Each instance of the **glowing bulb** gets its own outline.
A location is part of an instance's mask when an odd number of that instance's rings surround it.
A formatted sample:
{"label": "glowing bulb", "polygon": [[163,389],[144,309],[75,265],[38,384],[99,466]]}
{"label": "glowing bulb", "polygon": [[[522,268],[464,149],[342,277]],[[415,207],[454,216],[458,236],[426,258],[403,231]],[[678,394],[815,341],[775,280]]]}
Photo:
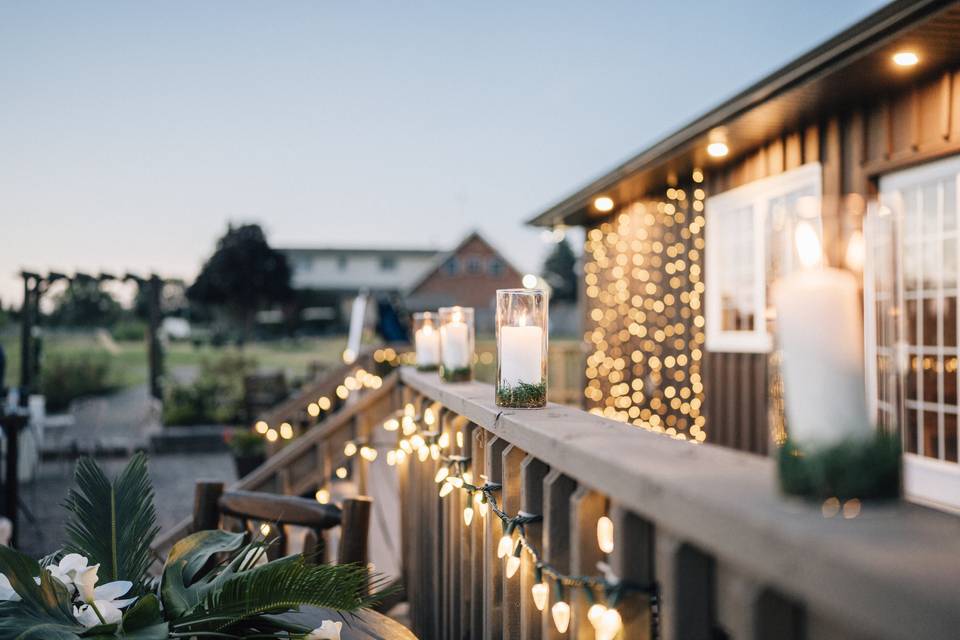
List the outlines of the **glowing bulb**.
{"label": "glowing bulb", "polygon": [[347,477],[348,473],[347,469],[345,467],[341,466],[336,469],[336,476],[341,479],[345,479]]}
{"label": "glowing bulb", "polygon": [[347,442],[344,448],[344,454],[349,457],[351,457],[357,453],[357,447],[354,442],[350,441],[351,442]]}
{"label": "glowing bulb", "polygon": [[501,538],[498,544],[498,548],[497,552],[498,558],[503,558],[507,556],[511,553],[513,545],[512,537],[508,534],[504,534]]}
{"label": "glowing bulb", "polygon": [[614,608],[606,609],[595,624],[598,640],[613,640],[622,629],[622,620],[618,611]]}
{"label": "glowing bulb", "polygon": [[383,427],[386,431],[393,432],[398,430],[400,425],[399,421],[395,418],[391,418],[384,423]]}
{"label": "glowing bulb", "polygon": [[322,488],[317,490],[315,497],[318,503],[323,504],[328,504],[330,501],[330,494],[328,490]]}
{"label": "glowing bulb", "polygon": [[602,212],[607,212],[611,211],[614,207],[614,202],[611,197],[605,196],[600,196],[594,199],[594,207],[597,211]]}
{"label": "glowing bulb", "polygon": [[528,274],[523,275],[522,281],[522,285],[524,288],[531,289],[536,288],[538,280],[537,276],[533,274]]}
{"label": "glowing bulb", "polygon": [[274,442],[278,440],[279,435],[277,431],[273,429],[268,429],[265,435],[266,439],[270,442]]}
{"label": "glowing bulb", "polygon": [[426,461],[430,454],[429,448],[425,447],[418,448],[418,459],[422,462]]}
{"label": "glowing bulb", "polygon": [[264,421],[260,420],[255,425],[255,429],[258,433],[262,434],[266,434],[269,428],[268,424]]}
{"label": "glowing bulb", "polygon": [[404,416],[401,423],[404,436],[409,436],[415,433],[417,427],[414,420],[412,416]]}
{"label": "glowing bulb", "polygon": [[260,525],[260,531],[263,536],[266,536],[270,534],[271,530],[270,524],[264,523]]}
{"label": "glowing bulb", "polygon": [[488,503],[481,500],[478,507],[478,510],[482,518],[486,517],[488,510]]}
{"label": "glowing bulb", "polygon": [[440,435],[438,439],[438,443],[441,448],[447,448],[450,443],[450,438],[448,433],[445,432]]}
{"label": "glowing bulb", "polygon": [[444,483],[441,487],[439,491],[439,496],[442,498],[447,496],[453,491],[454,487],[449,483]]}
{"label": "glowing bulb", "polygon": [[393,450],[389,450],[386,455],[386,461],[389,466],[394,466],[396,463],[397,452]]}
{"label": "glowing bulb", "polygon": [[517,572],[521,564],[521,561],[519,557],[515,555],[511,555],[508,559],[506,565],[506,574],[507,578],[512,578]]}
{"label": "glowing bulb", "polygon": [[407,453],[403,449],[396,450],[396,462],[398,465],[404,463],[407,455]]}
{"label": "glowing bulb", "polygon": [[895,53],[892,57],[893,62],[898,66],[905,67],[915,66],[919,61],[919,57],[914,51],[901,51]]}
{"label": "glowing bulb", "polygon": [[596,629],[602,615],[607,611],[607,607],[599,603],[594,603],[589,609],[587,613],[587,618]]}
{"label": "glowing bulb", "polygon": [[413,417],[415,414],[415,406],[411,403],[407,403],[404,407],[404,415],[408,417]]}
{"label": "glowing bulb", "polygon": [[822,253],[820,241],[812,225],[808,222],[803,221],[798,224],[795,231],[795,245],[802,265],[807,268],[812,268],[817,266],[821,263]]}
{"label": "glowing bulb", "polygon": [[281,438],[289,440],[293,437],[293,428],[289,423],[285,422],[280,425],[279,433]]}
{"label": "glowing bulb", "polygon": [[473,477],[471,472],[469,471],[465,471],[462,475],[462,481],[465,483],[469,484],[473,484]]}
{"label": "glowing bulb", "polygon": [[845,256],[845,262],[847,267],[851,270],[858,272],[862,272],[865,262],[865,242],[863,233],[858,230],[852,233],[849,239]]}
{"label": "glowing bulb", "polygon": [[435,443],[430,445],[429,449],[429,453],[433,460],[439,460],[440,456],[440,447]]}
{"label": "glowing bulb", "polygon": [[449,467],[441,467],[437,472],[434,479],[436,483],[440,483],[444,481],[448,477],[449,473]]}
{"label": "glowing bulb", "polygon": [[474,511],[472,507],[468,504],[464,509],[463,513],[463,517],[465,525],[468,526],[470,525],[473,519],[474,515]]}
{"label": "glowing bulb", "polygon": [[342,356],[343,362],[347,364],[351,364],[355,361],[357,356],[355,351],[348,348],[343,351]]}
{"label": "glowing bulb", "polygon": [[372,462],[376,460],[378,456],[377,450],[371,447],[366,446],[361,448],[360,453],[361,457],[370,462]]}
{"label": "glowing bulb", "polygon": [[612,553],[614,548],[614,528],[612,520],[608,516],[603,516],[598,519],[597,526],[597,534],[598,544],[601,551],[606,554]]}
{"label": "glowing bulb", "polygon": [[707,145],[707,153],[712,157],[724,157],[729,154],[729,149],[726,143],[717,141]]}
{"label": "glowing bulb", "polygon": [[321,396],[317,402],[318,406],[321,410],[326,411],[331,408],[331,402],[329,398],[325,396]]}
{"label": "glowing bulb", "polygon": [[424,412],[424,423],[428,426],[433,426],[435,423],[435,416],[434,412],[432,408],[427,408]]}
{"label": "glowing bulb", "polygon": [[455,476],[448,478],[448,482],[457,488],[462,488],[464,484],[463,478],[459,476]]}
{"label": "glowing bulb", "polygon": [[414,449],[419,449],[425,446],[425,441],[423,437],[419,434],[414,434],[410,439],[410,443]]}
{"label": "glowing bulb", "polygon": [[343,385],[339,385],[336,390],[336,394],[338,398],[345,400],[349,395],[349,390]]}
{"label": "glowing bulb", "polygon": [[561,633],[565,633],[568,628],[570,620],[570,607],[565,601],[558,601],[551,607],[552,616],[557,630]]}
{"label": "glowing bulb", "polygon": [[457,447],[462,449],[464,446],[464,435],[462,431],[457,431],[456,435],[456,439]]}
{"label": "glowing bulb", "polygon": [[540,582],[533,585],[531,589],[534,603],[539,611],[543,611],[546,605],[549,589],[546,583]]}
{"label": "glowing bulb", "polygon": [[413,453],[414,449],[410,442],[406,439],[402,439],[399,443],[399,447],[404,453],[409,455]]}

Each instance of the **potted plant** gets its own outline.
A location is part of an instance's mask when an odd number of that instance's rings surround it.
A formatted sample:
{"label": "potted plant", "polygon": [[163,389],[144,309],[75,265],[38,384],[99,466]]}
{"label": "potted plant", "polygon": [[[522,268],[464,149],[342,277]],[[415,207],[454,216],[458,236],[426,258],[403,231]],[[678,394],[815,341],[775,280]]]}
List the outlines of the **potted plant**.
{"label": "potted plant", "polygon": [[245,477],[265,461],[266,449],[263,437],[251,430],[243,430],[235,431],[227,430],[224,435],[232,454],[238,478]]}
{"label": "potted plant", "polygon": [[308,640],[339,637],[339,623],[328,619],[319,627],[308,628],[289,615],[308,605],[346,613],[365,609],[380,601],[385,593],[367,594],[383,583],[360,564],[317,565],[300,554],[267,562],[265,553],[272,540],[218,530],[198,531],[177,542],[170,551],[158,580],[148,572],[155,559],[150,548],[159,530],[145,455],[139,452],[116,478],[110,480],[92,459],[81,459],[64,507],[69,511],[65,546],[39,562],[13,549],[0,545],[0,638],[32,638],[50,640],[164,640],[170,638],[251,638],[281,640]]}

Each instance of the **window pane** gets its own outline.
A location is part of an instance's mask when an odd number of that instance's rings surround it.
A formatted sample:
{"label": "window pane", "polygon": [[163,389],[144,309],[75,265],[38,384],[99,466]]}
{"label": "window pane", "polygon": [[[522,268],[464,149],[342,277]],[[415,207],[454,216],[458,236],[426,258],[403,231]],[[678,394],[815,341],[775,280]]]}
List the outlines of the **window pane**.
{"label": "window pane", "polygon": [[946,347],[957,347],[957,298],[953,296],[943,298],[943,345]]}
{"label": "window pane", "polygon": [[925,402],[935,403],[938,402],[938,377],[937,373],[938,363],[934,357],[930,356],[926,356],[922,359],[923,373],[923,398]]}
{"label": "window pane", "polygon": [[923,453],[924,457],[939,458],[938,436],[939,431],[937,414],[932,412],[923,412]]}
{"label": "window pane", "polygon": [[753,207],[749,206],[734,210],[724,216],[723,229],[720,235],[721,245],[718,249],[720,253],[720,303],[722,314],[722,328],[726,331],[752,331],[754,327],[754,286],[756,274],[754,272],[754,256]]}
{"label": "window pane", "polygon": [[917,434],[918,412],[913,410],[908,410],[906,413],[906,417],[905,442],[904,444],[906,452],[913,453],[918,453],[917,442]]}
{"label": "window pane", "polygon": [[951,178],[942,182],[943,192],[944,196],[943,205],[944,216],[943,221],[943,226],[945,230],[953,230],[957,228],[957,202],[956,183],[955,179]]}
{"label": "window pane", "polygon": [[925,298],[922,307],[923,311],[923,315],[921,320],[923,337],[923,344],[929,346],[936,346],[938,343],[938,337],[937,318],[938,304],[936,298]]}
{"label": "window pane", "polygon": [[945,414],[945,431],[944,435],[945,441],[945,456],[948,461],[958,462],[958,423],[957,414]]}

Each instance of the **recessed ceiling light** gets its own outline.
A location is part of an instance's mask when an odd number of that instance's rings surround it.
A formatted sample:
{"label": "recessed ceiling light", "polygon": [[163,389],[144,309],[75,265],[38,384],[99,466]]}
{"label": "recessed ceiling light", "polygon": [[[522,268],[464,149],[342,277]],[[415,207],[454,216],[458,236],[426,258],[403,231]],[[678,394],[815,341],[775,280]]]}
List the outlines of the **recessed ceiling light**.
{"label": "recessed ceiling light", "polygon": [[610,197],[604,196],[600,196],[595,199],[593,203],[596,210],[602,212],[607,212],[611,211],[614,207],[614,202]]}
{"label": "recessed ceiling light", "polygon": [[724,157],[729,154],[729,149],[726,143],[722,142],[713,142],[707,145],[707,153],[712,157]]}
{"label": "recessed ceiling light", "polygon": [[915,66],[919,61],[918,55],[912,51],[899,51],[892,56],[893,61],[897,66],[906,67]]}

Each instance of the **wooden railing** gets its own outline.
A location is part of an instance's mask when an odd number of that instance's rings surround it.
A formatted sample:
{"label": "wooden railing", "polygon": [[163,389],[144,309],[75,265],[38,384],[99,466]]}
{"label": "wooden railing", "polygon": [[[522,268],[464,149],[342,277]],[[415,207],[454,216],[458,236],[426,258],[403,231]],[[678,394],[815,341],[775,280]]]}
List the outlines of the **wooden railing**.
{"label": "wooden railing", "polygon": [[[619,638],[714,639],[884,639],[957,638],[960,633],[960,518],[906,503],[863,504],[859,511],[823,511],[821,505],[781,496],[771,460],[712,446],[682,442],[558,405],[534,411],[501,411],[494,405],[492,387],[478,383],[444,385],[435,375],[401,370],[399,402],[415,405],[415,414],[437,416],[434,428],[449,435],[449,454],[468,458],[473,476],[500,485],[500,505],[507,513],[542,514],[542,522],[527,525],[526,537],[541,548],[544,561],[572,574],[597,574],[597,563],[604,560],[621,580],[657,587],[660,606],[652,612],[649,598],[637,592],[618,604],[624,627]],[[470,497],[458,490],[439,498],[435,475],[443,462],[408,455],[398,466],[401,503],[403,571],[414,631],[423,640],[525,638],[595,638],[586,612],[590,604],[584,591],[567,594],[573,613],[568,634],[559,634],[550,618],[550,602],[542,613],[533,604],[534,563],[526,553],[518,575],[507,579],[495,548],[503,533],[498,517],[475,518],[468,527],[462,515]],[[605,556],[597,545],[597,520],[606,514],[614,524],[614,551]]]}

